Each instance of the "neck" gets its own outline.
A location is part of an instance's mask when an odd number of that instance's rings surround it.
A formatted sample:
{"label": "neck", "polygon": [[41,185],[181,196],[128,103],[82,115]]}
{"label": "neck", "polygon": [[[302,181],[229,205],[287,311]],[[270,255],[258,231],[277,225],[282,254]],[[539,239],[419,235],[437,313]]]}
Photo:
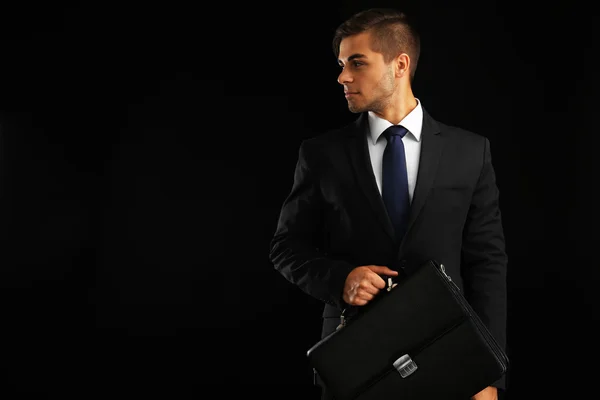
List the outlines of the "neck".
{"label": "neck", "polygon": [[417,101],[413,94],[411,89],[409,87],[398,92],[390,99],[390,103],[380,112],[376,112],[377,115],[393,124],[397,124],[409,114],[417,105]]}

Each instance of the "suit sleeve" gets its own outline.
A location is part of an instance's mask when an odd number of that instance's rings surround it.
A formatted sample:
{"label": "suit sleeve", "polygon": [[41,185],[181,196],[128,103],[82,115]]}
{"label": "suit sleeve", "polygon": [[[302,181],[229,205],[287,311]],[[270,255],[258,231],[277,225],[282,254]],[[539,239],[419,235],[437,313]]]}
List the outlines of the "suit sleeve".
{"label": "suit sleeve", "polygon": [[311,154],[308,140],[300,145],[298,160],[296,164],[292,189],[282,205],[275,233],[270,244],[270,259],[274,266],[287,280],[296,285],[304,292],[319,300],[342,309],[348,305],[341,298],[346,277],[354,267],[346,262],[328,258],[322,247],[322,239],[324,235],[324,214],[327,206],[321,193],[319,180],[315,172],[317,168],[315,154]]}
{"label": "suit sleeve", "polygon": [[[474,191],[465,226],[463,238],[462,259],[462,270],[465,292],[467,298],[475,311],[481,318],[501,346],[506,349],[507,289],[507,256],[505,250],[505,241],[499,203],[499,190],[496,183],[495,171],[492,165],[489,139],[485,138],[484,143],[482,167],[477,185]],[[493,385],[504,390],[505,387],[505,376]]]}

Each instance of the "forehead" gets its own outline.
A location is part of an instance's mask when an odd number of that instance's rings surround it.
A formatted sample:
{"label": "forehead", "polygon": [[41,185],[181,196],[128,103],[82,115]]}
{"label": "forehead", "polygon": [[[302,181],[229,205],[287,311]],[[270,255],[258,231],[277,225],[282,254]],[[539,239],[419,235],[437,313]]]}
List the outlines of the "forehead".
{"label": "forehead", "polygon": [[374,56],[376,53],[372,51],[370,46],[371,40],[371,36],[369,32],[364,32],[359,34],[358,34],[347,37],[343,39],[340,44],[339,59],[341,60],[345,60],[352,55],[357,53],[362,54],[366,56]]}

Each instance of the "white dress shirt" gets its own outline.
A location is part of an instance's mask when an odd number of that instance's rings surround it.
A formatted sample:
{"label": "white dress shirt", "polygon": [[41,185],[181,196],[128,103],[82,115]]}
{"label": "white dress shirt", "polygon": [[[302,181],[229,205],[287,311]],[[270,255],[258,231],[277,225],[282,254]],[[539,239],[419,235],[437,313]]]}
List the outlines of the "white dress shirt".
{"label": "white dress shirt", "polygon": [[[408,132],[402,139],[404,145],[407,170],[409,197],[411,204],[413,199],[414,189],[416,184],[420,154],[421,144],[421,136],[423,117],[423,113],[420,101],[417,98],[417,106],[398,124],[406,128]],[[369,131],[368,145],[370,157],[378,188],[381,195],[382,169],[382,163],[383,153],[387,144],[387,139],[382,135],[383,131],[393,124],[386,120],[379,117],[372,112],[368,112]]]}

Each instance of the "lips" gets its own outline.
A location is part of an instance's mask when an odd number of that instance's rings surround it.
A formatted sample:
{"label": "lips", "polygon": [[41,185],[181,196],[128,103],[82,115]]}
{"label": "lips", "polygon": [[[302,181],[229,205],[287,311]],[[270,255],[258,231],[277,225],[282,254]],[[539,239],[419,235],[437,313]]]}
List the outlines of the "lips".
{"label": "lips", "polygon": [[346,91],[344,92],[345,96],[346,97],[350,97],[350,96],[358,94],[358,92],[352,92]]}

